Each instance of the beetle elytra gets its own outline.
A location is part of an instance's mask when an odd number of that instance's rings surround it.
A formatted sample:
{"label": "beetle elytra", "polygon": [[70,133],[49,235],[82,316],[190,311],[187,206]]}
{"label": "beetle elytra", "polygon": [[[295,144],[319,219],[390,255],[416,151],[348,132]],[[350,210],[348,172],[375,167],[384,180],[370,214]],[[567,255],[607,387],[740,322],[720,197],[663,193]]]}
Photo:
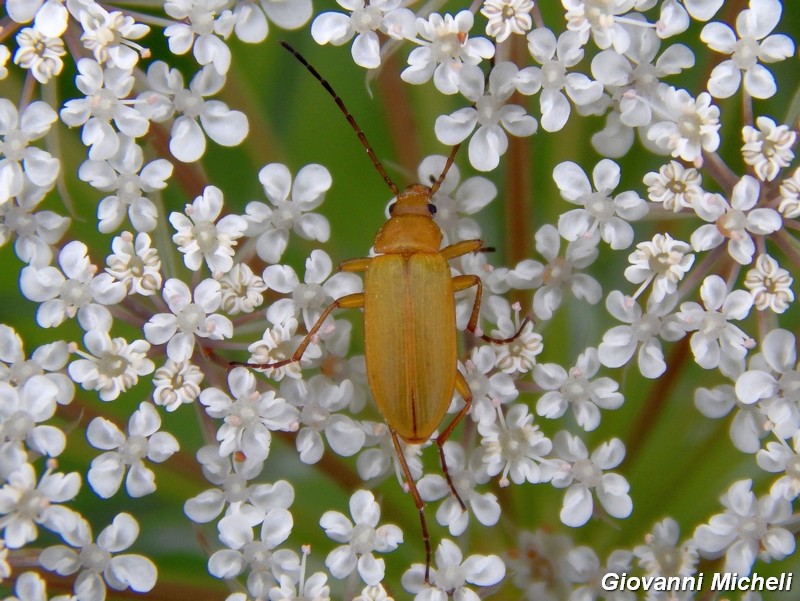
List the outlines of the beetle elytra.
{"label": "beetle elytra", "polygon": [[337,299],[324,310],[291,357],[270,363],[239,363],[254,369],[278,368],[300,360],[326,318],[335,310],[341,308],[363,308],[365,328],[365,351],[368,382],[377,406],[388,427],[402,472],[419,513],[426,555],[425,581],[430,583],[431,547],[423,503],[400,445],[426,443],[443,421],[455,390],[463,398],[464,406],[435,439],[443,473],[451,492],[465,511],[466,507],[455,488],[447,468],[444,444],[471,407],[472,395],[468,383],[457,367],[457,340],[454,294],[459,291],[476,286],[476,296],[466,329],[489,343],[504,344],[516,340],[528,321],[527,317],[513,337],[497,340],[478,331],[478,323],[483,284],[477,275],[451,275],[448,261],[466,254],[486,250],[481,240],[465,240],[440,248],[444,236],[433,218],[436,209],[432,200],[453,162],[458,146],[453,148],[441,174],[431,187],[414,183],[401,192],[386,173],[356,122],[330,84],[290,44],[280,43],[299,60],[330,94],[357,134],[373,163],[397,199],[390,207],[390,218],[379,230],[374,243],[375,257],[344,261],[339,270],[364,273],[364,292],[347,295]]}

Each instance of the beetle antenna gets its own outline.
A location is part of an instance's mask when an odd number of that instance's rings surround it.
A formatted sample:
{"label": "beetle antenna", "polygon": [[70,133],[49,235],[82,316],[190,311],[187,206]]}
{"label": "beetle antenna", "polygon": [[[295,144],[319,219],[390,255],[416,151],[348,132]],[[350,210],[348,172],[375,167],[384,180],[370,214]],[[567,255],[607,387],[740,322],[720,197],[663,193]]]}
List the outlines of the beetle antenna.
{"label": "beetle antenna", "polygon": [[[399,195],[399,190],[397,186],[388,175],[375,154],[364,133],[346,107],[343,101],[335,91],[329,82],[295,49],[291,45],[284,41],[280,41],[280,44],[296,58],[320,83],[323,87],[331,96],[351,126],[353,128],[371,160],[381,176],[395,195]],[[449,165],[445,168],[445,174],[449,166]]]}
{"label": "beetle antenna", "polygon": [[442,184],[455,160],[455,157],[461,145],[460,143],[453,146],[451,151],[448,157],[442,172],[436,181],[432,185],[430,188],[430,193],[432,197]]}

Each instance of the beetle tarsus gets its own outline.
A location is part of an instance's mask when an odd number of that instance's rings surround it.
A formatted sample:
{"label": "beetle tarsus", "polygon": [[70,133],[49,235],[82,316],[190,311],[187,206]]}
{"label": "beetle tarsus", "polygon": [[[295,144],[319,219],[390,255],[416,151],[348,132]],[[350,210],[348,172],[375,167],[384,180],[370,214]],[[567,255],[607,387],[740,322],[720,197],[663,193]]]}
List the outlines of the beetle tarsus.
{"label": "beetle tarsus", "polygon": [[472,392],[468,383],[461,372],[457,370],[455,386],[464,401],[464,406],[448,425],[436,439],[442,470],[449,488],[454,497],[457,499],[462,511],[466,511],[466,506],[455,487],[448,468],[444,449],[444,445],[447,441],[457,425],[470,410],[472,403]]}
{"label": "beetle tarsus", "polygon": [[424,582],[428,585],[431,585],[430,576],[430,569],[432,558],[432,552],[429,533],[424,512],[424,503],[421,497],[414,481],[409,467],[399,441],[398,434],[390,427],[389,429],[395,451],[397,457],[407,485],[419,513],[422,535],[425,548],[426,561]]}
{"label": "beetle tarsus", "polygon": [[490,337],[490,336],[481,334],[479,337],[483,340],[490,343],[495,344],[508,344],[519,338],[523,330],[527,324],[531,321],[530,317],[526,316],[523,320],[517,331],[510,337],[501,339]]}
{"label": "beetle tarsus", "polygon": [[274,362],[266,363],[233,362],[228,362],[229,369],[235,367],[240,366],[255,369],[277,369],[297,361],[299,359],[290,358]]}
{"label": "beetle tarsus", "polygon": [[446,481],[450,491],[460,505],[462,512],[467,510],[466,506],[460,495],[455,487],[448,469],[444,452],[443,442],[440,443],[437,438],[437,444],[439,452],[441,465],[442,465]]}

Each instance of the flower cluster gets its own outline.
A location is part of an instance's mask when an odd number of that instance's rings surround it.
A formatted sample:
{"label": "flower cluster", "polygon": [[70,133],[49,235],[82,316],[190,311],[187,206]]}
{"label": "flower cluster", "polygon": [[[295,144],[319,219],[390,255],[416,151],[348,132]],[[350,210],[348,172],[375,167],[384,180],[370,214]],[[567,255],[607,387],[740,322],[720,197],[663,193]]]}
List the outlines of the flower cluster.
{"label": "flower cluster", "polygon": [[[201,554],[225,601],[385,600],[410,594],[417,601],[474,600],[491,596],[543,600],[635,599],[635,593],[603,589],[607,574],[692,578],[703,565],[745,576],[771,562],[797,562],[794,505],[800,496],[800,395],[794,274],[800,267],[800,167],[797,162],[796,45],[789,32],[789,3],[767,0],[725,4],[720,0],[488,0],[483,1],[339,0],[323,10],[310,0],[169,0],[153,3],[83,0],[6,0],[0,38],[0,247],[6,267],[0,322],[0,583],[11,582],[12,599],[46,600],[50,572],[69,585],[57,601],[102,601],[113,591],[152,592],[158,579],[175,580],[158,595],[195,596],[182,571]],[[340,141],[334,127],[300,87],[303,67],[274,52],[270,27],[299,31],[297,44],[347,46],[354,63],[342,66],[390,101],[385,120],[409,164],[383,163],[329,82],[315,72],[359,136]],[[417,193],[430,185],[425,217],[398,213],[393,199],[375,247],[353,234],[367,218],[362,157],[353,182],[315,161],[334,138],[343,155],[360,142],[396,197],[395,171],[416,169]],[[435,140],[454,149],[450,156],[414,154]],[[366,257],[333,266],[349,243]],[[691,591],[669,596],[650,591],[647,600],[691,599]],[[709,420],[724,420],[729,439],[718,436]],[[342,310],[364,308],[365,327]],[[502,227],[489,206],[508,215]],[[402,265],[388,279],[382,266]]]}

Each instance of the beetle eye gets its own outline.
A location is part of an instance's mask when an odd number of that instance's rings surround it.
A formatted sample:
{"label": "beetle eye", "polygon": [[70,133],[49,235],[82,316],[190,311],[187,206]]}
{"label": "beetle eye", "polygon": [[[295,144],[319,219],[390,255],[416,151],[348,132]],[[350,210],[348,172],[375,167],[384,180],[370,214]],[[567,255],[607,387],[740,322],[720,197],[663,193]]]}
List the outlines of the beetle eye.
{"label": "beetle eye", "polygon": [[431,215],[435,215],[437,212],[437,208],[434,204],[430,203],[429,203],[427,207],[429,212]]}
{"label": "beetle eye", "polygon": [[397,202],[394,202],[390,204],[388,208],[389,214],[392,215],[394,211],[396,203]]}

